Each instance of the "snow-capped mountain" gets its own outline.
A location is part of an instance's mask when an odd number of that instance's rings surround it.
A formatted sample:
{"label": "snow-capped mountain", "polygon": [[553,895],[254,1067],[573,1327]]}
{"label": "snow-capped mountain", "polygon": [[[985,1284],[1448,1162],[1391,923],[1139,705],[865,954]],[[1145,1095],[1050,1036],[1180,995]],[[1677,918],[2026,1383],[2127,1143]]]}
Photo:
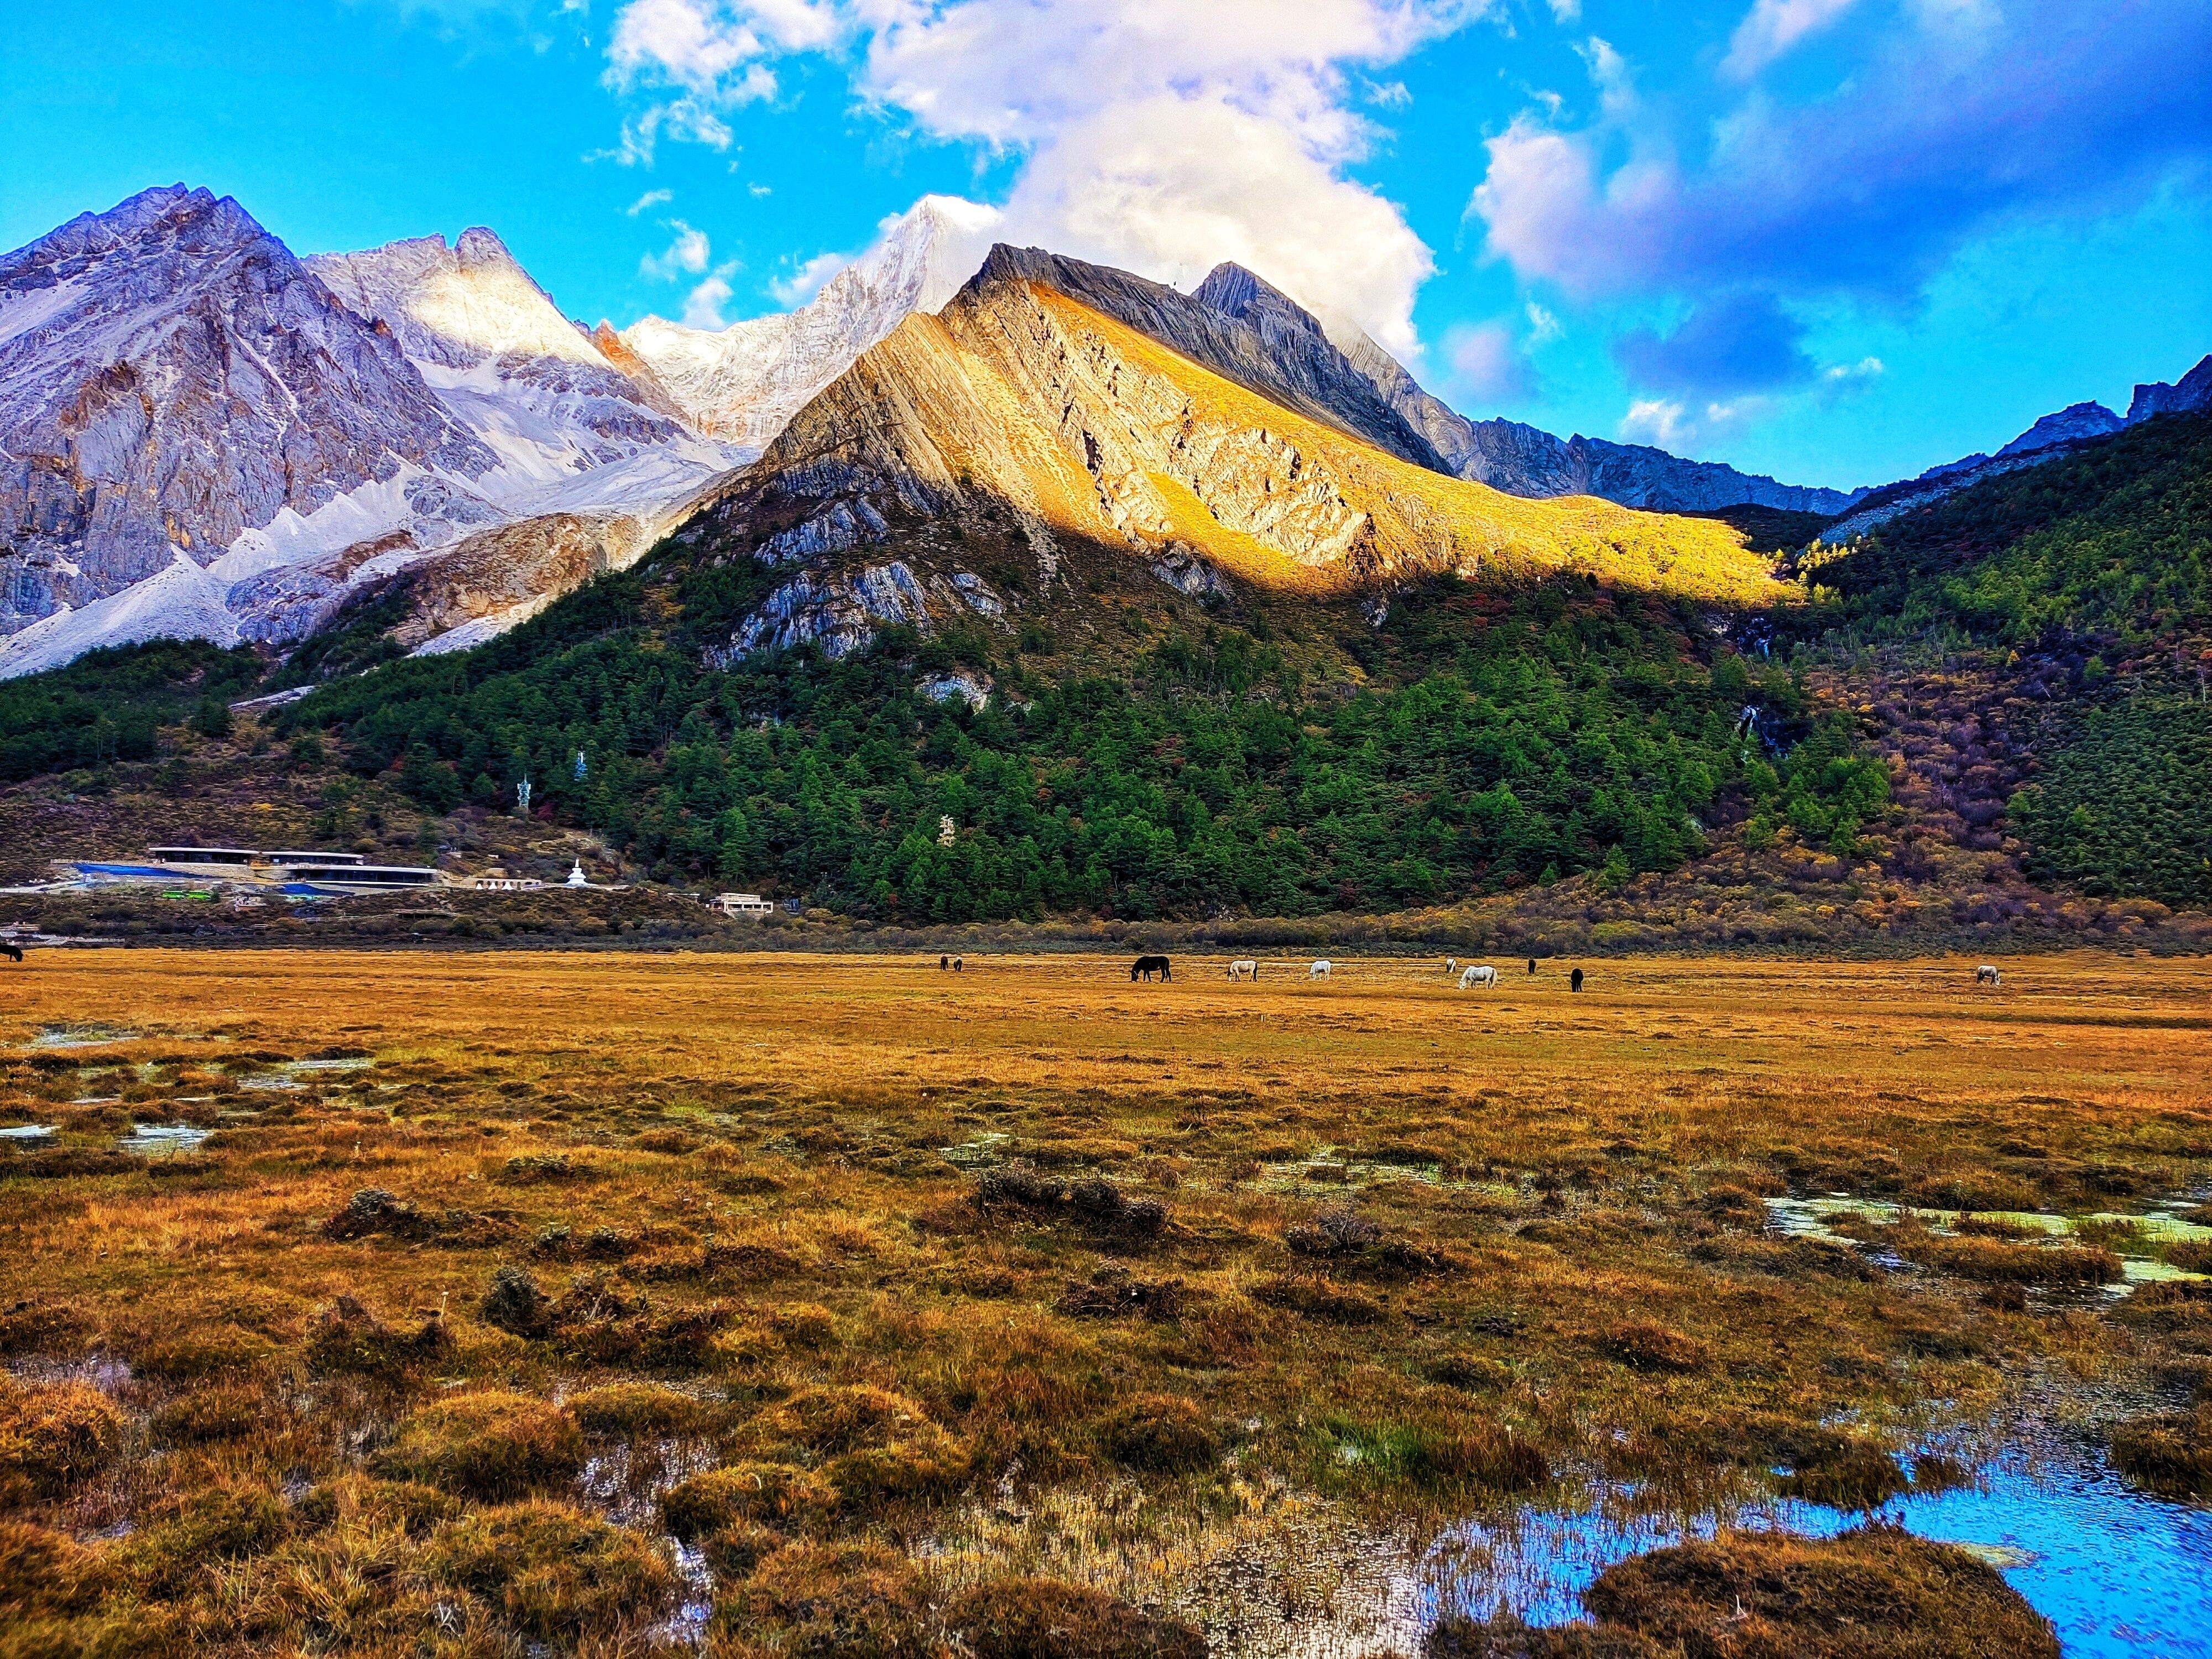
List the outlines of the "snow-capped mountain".
{"label": "snow-capped mountain", "polygon": [[[146,192],[104,215],[88,215],[0,263],[1,514],[26,526],[0,556],[0,675],[36,672],[94,647],[170,634],[281,641],[303,636],[360,589],[499,527],[543,522],[546,582],[568,583],[579,538],[596,541],[599,566],[628,562],[692,494],[749,453],[692,432],[648,373],[621,368],[559,311],[489,230],[404,241],[364,252],[297,259],[234,202],[179,187]],[[552,595],[526,592],[532,536],[498,538],[500,579],[483,597],[515,620]],[[469,558],[449,556],[442,592],[467,591]],[[455,620],[483,623],[464,604]]]}
{"label": "snow-capped mountain", "polygon": [[180,561],[197,570],[219,562],[242,534],[320,514],[367,487],[404,500],[416,477],[476,477],[496,467],[498,456],[434,395],[392,337],[356,315],[235,203],[180,186],[146,191],[105,214],[83,216],[0,260],[0,631],[13,633],[58,612],[103,601]]}
{"label": "snow-capped mountain", "polygon": [[962,199],[933,195],[884,224],[872,247],[827,282],[811,301],[790,313],[741,321],[719,331],[699,330],[651,316],[619,333],[618,344],[647,368],[697,431],[758,453],[806,404],[910,313],[938,313],[981,264],[1000,215],[993,209]]}

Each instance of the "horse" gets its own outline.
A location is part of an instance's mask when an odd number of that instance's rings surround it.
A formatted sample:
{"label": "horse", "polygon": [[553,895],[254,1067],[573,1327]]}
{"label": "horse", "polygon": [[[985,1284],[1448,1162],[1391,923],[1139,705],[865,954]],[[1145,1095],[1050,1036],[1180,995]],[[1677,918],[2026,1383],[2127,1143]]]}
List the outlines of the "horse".
{"label": "horse", "polygon": [[1578,993],[1582,988],[1584,977],[1583,971],[1579,967],[1571,970],[1570,976],[1570,988],[1571,992]]}
{"label": "horse", "polygon": [[1333,964],[1330,960],[1318,958],[1310,964],[1309,971],[1309,981],[1330,979]]}
{"label": "horse", "polygon": [[24,953],[20,947],[11,943],[0,941],[0,954],[3,954],[15,963],[21,963],[24,959]]}
{"label": "horse", "polygon": [[1243,980],[1255,981],[1258,966],[1257,961],[1254,959],[1238,959],[1228,964],[1227,975],[1231,981]]}
{"label": "horse", "polygon": [[963,972],[964,968],[963,958],[956,956],[951,958],[951,970],[957,974]]}
{"label": "horse", "polygon": [[1996,965],[1984,963],[1978,966],[1976,970],[1976,982],[1978,987],[1985,986],[1995,988],[2000,987],[2002,977],[1999,969]]}
{"label": "horse", "polygon": [[1149,983],[1156,971],[1164,981],[1172,981],[1170,958],[1164,955],[1149,955],[1138,957],[1133,964],[1129,975],[1133,983],[1141,978]]}
{"label": "horse", "polygon": [[948,955],[940,955],[939,963],[940,971],[949,970],[951,959]]}
{"label": "horse", "polygon": [[1534,976],[1538,972],[1538,965],[1536,958],[1529,958],[1527,964],[1528,975]]}
{"label": "horse", "polygon": [[1453,957],[1448,957],[1444,965],[1446,973],[1448,976],[1455,974],[1458,971],[1460,965],[1456,958]]}
{"label": "horse", "polygon": [[1497,970],[1492,965],[1470,963],[1465,969],[1458,980],[1458,988],[1464,990],[1478,986],[1491,989],[1496,986],[1498,979]]}

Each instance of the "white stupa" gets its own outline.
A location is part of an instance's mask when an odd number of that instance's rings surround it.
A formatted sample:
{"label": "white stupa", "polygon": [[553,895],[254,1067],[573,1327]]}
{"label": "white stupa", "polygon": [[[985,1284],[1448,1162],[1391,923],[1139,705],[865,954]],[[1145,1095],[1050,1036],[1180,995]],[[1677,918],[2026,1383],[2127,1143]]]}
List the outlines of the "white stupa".
{"label": "white stupa", "polygon": [[582,888],[588,885],[580,859],[575,860],[565,884],[570,888]]}

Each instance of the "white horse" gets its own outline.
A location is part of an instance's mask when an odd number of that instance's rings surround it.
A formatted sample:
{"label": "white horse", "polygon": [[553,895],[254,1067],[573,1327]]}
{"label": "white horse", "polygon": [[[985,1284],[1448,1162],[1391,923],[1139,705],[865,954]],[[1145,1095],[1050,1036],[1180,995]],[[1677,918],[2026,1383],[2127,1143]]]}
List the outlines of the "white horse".
{"label": "white horse", "polygon": [[2001,986],[2001,972],[1996,965],[1984,963],[1978,966],[1976,970],[1976,982],[1978,987],[1985,986],[1995,988]]}
{"label": "white horse", "polygon": [[1445,969],[1448,976],[1456,973],[1459,969],[1460,965],[1456,958],[1452,957],[1448,957],[1445,964]]}
{"label": "white horse", "polygon": [[1458,988],[1465,990],[1479,985],[1486,988],[1494,988],[1498,980],[1497,969],[1489,964],[1468,964],[1458,980]]}
{"label": "white horse", "polygon": [[1231,981],[1244,980],[1256,980],[1258,963],[1255,959],[1237,959],[1228,964],[1227,975]]}
{"label": "white horse", "polygon": [[1332,963],[1326,959],[1317,959],[1311,963],[1309,970],[1309,981],[1327,980],[1331,977]]}

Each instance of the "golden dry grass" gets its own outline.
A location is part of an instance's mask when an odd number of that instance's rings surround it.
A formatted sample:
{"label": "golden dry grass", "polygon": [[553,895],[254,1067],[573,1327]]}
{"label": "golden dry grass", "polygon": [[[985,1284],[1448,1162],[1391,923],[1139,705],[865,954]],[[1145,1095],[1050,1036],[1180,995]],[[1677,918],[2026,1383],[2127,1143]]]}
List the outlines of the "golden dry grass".
{"label": "golden dry grass", "polygon": [[[1597,962],[1578,996],[1557,963],[1462,994],[1436,961],[1341,960],[1327,984],[1278,959],[1250,986],[1186,956],[1171,986],[1131,985],[1125,957],[885,958],[163,953],[41,953],[4,977],[0,1120],[58,1125],[51,1148],[0,1154],[0,1352],[29,1388],[88,1378],[125,1409],[122,1445],[96,1469],[20,1471],[15,1519],[83,1540],[128,1520],[146,1537],[217,1539],[191,1571],[148,1546],[100,1554],[124,1607],[192,1640],[260,1650],[307,1639],[397,1651],[396,1607],[447,1608],[447,1651],[635,1640],[606,1585],[655,1578],[625,1528],[659,1539],[659,1495],[720,1464],[805,1498],[697,1522],[726,1650],[796,1651],[821,1620],[899,1630],[925,1651],[963,1586],[1041,1572],[1183,1613],[1244,1648],[1359,1600],[1367,1565],[1468,1510],[1564,1502],[1622,1480],[1691,1506],[1774,1486],[1876,1498],[1894,1474],[1887,1454],[1933,1431],[1986,1429],[2031,1378],[2122,1400],[2212,1347],[2212,1306],[2185,1285],[2148,1302],[1883,1271],[1846,1249],[1775,1237],[1760,1198],[1840,1190],[1941,1207],[2124,1209],[2202,1187],[2212,1169],[2211,965],[2089,956],[2009,959],[2002,991],[1976,992],[1972,963]],[[566,1563],[536,1591],[453,1578],[487,1526]],[[132,1120],[213,1127],[199,1152],[146,1164],[108,1151]],[[34,1048],[37,1033],[99,1021],[125,1035],[104,1047]],[[364,1571],[401,1587],[398,1603],[358,1593]],[[365,1069],[279,1069],[343,1053]]]}

